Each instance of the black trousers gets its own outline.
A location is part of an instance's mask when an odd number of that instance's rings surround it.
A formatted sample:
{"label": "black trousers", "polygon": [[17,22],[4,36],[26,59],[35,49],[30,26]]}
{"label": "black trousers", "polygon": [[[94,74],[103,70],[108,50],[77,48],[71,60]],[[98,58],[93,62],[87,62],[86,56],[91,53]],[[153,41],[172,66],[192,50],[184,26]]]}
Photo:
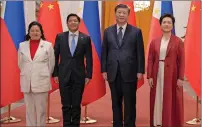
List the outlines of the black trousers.
{"label": "black trousers", "polygon": [[65,87],[60,87],[60,91],[62,107],[63,121],[63,127],[79,127],[80,125],[81,107],[82,96],[83,94],[85,83],[85,78],[83,81],[79,81],[75,75],[73,74],[71,74],[70,79],[68,83],[63,85]]}
{"label": "black trousers", "polygon": [[[124,126],[125,127],[136,127],[135,123],[136,117],[136,95],[137,85],[137,81],[133,82],[124,82],[122,77],[121,74],[119,66],[118,68],[117,75],[115,81],[110,83],[109,84],[111,92],[112,103],[113,117],[113,127],[123,127],[123,124]],[[123,117],[122,102],[124,99],[124,123],[123,122]],[[134,78],[136,78],[136,75],[134,75]]]}

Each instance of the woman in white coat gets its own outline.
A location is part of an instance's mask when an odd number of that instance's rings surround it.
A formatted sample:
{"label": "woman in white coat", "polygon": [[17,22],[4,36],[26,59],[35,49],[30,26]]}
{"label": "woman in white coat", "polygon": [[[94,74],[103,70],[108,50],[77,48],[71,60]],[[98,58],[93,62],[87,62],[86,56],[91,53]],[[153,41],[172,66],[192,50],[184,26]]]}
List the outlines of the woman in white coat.
{"label": "woman in white coat", "polygon": [[51,43],[46,41],[45,40],[43,29],[41,24],[35,21],[29,24],[28,33],[26,36],[26,41],[20,43],[19,49],[18,52],[18,65],[20,69],[20,80],[21,90],[24,94],[24,99],[26,107],[26,126],[30,126],[34,127],[38,126],[42,126],[44,127],[46,124],[46,114],[47,104],[48,92],[52,89],[51,84],[51,80],[50,80],[53,70],[55,63],[54,49],[53,48]]}

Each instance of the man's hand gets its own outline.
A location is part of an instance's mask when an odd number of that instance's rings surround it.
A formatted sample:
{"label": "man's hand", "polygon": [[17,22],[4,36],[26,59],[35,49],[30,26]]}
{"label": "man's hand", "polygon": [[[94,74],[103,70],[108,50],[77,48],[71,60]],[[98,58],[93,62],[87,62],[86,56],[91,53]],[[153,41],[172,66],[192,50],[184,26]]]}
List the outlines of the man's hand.
{"label": "man's hand", "polygon": [[107,82],[107,72],[103,72],[105,73],[102,73],[102,75],[105,81],[106,80]]}
{"label": "man's hand", "polygon": [[149,86],[150,86],[152,89],[154,84],[153,83],[153,78],[149,78],[148,81]]}
{"label": "man's hand", "polygon": [[59,84],[59,80],[58,77],[54,77],[54,82],[57,84]]}
{"label": "man's hand", "polygon": [[179,88],[183,86],[183,80],[179,79],[177,81],[177,85]]}
{"label": "man's hand", "polygon": [[143,74],[141,73],[137,73],[137,76],[138,80],[142,79],[143,78]]}
{"label": "man's hand", "polygon": [[90,81],[90,79],[89,78],[85,78],[85,85],[87,85]]}

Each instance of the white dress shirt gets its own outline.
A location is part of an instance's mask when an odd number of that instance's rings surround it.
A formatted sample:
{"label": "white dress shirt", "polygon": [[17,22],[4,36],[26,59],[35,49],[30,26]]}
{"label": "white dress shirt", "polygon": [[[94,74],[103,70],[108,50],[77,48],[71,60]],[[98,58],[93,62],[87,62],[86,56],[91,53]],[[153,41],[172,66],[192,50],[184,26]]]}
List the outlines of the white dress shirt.
{"label": "white dress shirt", "polygon": [[74,37],[76,46],[77,46],[78,41],[79,31],[77,31],[74,33],[72,33],[70,30],[69,33],[69,47],[71,52],[71,45],[73,37],[72,34],[75,34],[77,36]]}
{"label": "white dress shirt", "polygon": [[[127,26],[127,23],[123,25],[122,28],[123,28],[122,31],[122,35],[124,36],[125,31]],[[117,35],[119,31],[119,29],[121,26],[120,27],[117,23]],[[122,37],[122,38],[123,38],[123,37]]]}

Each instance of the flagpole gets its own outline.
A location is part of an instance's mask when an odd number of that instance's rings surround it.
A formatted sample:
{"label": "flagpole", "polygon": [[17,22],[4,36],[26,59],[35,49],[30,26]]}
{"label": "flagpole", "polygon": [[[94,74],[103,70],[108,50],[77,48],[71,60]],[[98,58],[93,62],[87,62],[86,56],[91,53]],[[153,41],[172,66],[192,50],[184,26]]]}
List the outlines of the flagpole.
{"label": "flagpole", "polygon": [[56,119],[50,116],[50,94],[48,94],[48,98],[47,111],[47,121],[46,122],[47,124],[51,124],[60,122],[60,120],[58,119]]}
{"label": "flagpole", "polygon": [[84,115],[83,119],[81,119],[80,123],[83,124],[92,124],[97,122],[97,120],[91,119],[91,118],[87,116],[87,106],[85,106]]}
{"label": "flagpole", "polygon": [[12,123],[16,123],[21,121],[22,120],[11,116],[11,104],[9,104],[8,107],[8,117],[6,117],[2,119],[1,120],[1,124],[7,124]]}
{"label": "flagpole", "polygon": [[195,118],[191,120],[186,122],[187,124],[192,125],[200,125],[201,123],[201,118],[199,118],[199,103],[200,101],[197,95],[196,104],[196,118]]}

